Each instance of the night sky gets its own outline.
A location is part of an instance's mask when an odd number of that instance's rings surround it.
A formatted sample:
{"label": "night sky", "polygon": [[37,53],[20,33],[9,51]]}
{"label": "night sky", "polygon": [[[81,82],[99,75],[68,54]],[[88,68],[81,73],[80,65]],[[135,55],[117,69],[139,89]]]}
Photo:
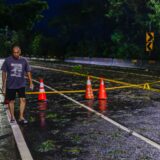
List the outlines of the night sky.
{"label": "night sky", "polygon": [[[40,21],[42,22],[36,24],[35,28],[37,31],[37,29],[42,31],[45,32],[47,33],[45,34],[51,33],[50,27],[49,29],[47,25],[48,24],[48,20],[52,19],[50,18],[55,16],[59,14],[60,14],[61,7],[65,4],[70,3],[76,3],[80,1],[81,0],[45,0],[48,2],[49,8],[48,10],[44,11],[44,19]],[[27,0],[4,0],[9,4],[13,4],[25,2]]]}

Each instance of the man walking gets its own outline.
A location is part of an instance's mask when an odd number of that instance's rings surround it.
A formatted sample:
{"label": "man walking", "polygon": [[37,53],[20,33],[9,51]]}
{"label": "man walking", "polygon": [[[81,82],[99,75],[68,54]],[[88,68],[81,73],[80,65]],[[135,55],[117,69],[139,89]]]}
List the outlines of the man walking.
{"label": "man walking", "polygon": [[29,81],[30,88],[33,89],[33,86],[31,74],[31,69],[26,59],[20,56],[21,54],[21,50],[20,46],[14,46],[12,49],[12,55],[5,59],[1,69],[2,71],[2,90],[6,97],[6,98],[9,102],[9,106],[11,117],[11,122],[12,124],[15,120],[14,111],[14,106],[15,102],[16,94],[17,93],[20,99],[20,107],[19,122],[23,124],[29,123],[28,122],[24,117],[24,112],[26,104],[25,92],[25,88],[26,84],[25,75],[27,74]]}

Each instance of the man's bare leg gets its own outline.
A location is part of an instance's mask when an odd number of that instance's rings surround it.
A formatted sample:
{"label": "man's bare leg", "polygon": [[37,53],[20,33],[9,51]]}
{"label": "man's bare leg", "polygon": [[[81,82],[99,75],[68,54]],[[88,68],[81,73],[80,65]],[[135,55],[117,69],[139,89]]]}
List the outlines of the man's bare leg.
{"label": "man's bare leg", "polygon": [[24,98],[20,98],[20,111],[19,120],[23,120],[24,118],[24,112],[26,105],[26,99]]}
{"label": "man's bare leg", "polygon": [[11,120],[14,120],[15,119],[14,112],[14,105],[15,101],[14,100],[10,100],[12,101],[9,101],[9,108],[11,116]]}

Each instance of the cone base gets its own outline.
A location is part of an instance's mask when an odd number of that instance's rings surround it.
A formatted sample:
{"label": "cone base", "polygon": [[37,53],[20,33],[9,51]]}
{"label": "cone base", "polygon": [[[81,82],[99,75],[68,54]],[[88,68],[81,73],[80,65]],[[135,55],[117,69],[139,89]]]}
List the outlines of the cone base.
{"label": "cone base", "polygon": [[38,101],[47,101],[46,95],[41,94],[41,95],[38,96]]}
{"label": "cone base", "polygon": [[94,96],[85,96],[85,99],[88,100],[93,100],[94,98]]}
{"label": "cone base", "polygon": [[47,102],[49,100],[45,99],[47,100],[37,100],[40,102]]}

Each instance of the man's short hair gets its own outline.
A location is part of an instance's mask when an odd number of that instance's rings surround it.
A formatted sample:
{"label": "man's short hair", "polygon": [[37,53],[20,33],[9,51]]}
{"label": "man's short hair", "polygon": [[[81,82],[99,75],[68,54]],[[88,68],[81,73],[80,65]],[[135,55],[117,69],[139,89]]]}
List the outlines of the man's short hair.
{"label": "man's short hair", "polygon": [[19,48],[20,52],[21,51],[21,47],[18,45],[13,45],[11,49],[12,52],[14,48]]}
{"label": "man's short hair", "polygon": [[14,44],[15,45],[12,45],[11,49],[14,50],[12,49],[17,48],[21,49],[20,45],[16,44]]}

